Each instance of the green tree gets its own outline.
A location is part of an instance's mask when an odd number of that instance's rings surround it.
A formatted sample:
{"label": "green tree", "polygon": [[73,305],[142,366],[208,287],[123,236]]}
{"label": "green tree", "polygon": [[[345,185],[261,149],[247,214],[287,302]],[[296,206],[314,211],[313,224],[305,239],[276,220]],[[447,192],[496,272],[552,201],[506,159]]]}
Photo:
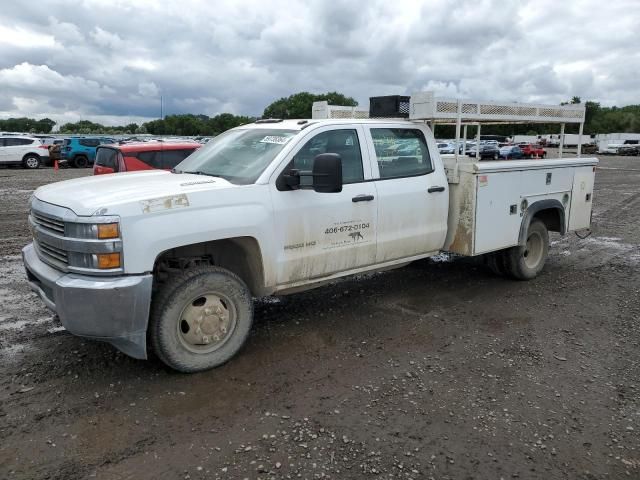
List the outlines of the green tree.
{"label": "green tree", "polygon": [[284,119],[297,118],[311,118],[312,114],[312,104],[316,101],[327,101],[332,105],[357,106],[358,102],[351,97],[347,97],[337,92],[329,92],[325,94],[314,94],[307,92],[299,92],[288,97],[284,97],[277,100],[266,107],[263,114],[263,118],[280,118]]}
{"label": "green tree", "polygon": [[50,133],[56,122],[48,118],[37,120],[25,117],[19,118],[11,118],[4,120],[0,120],[0,130],[5,131],[32,133]]}

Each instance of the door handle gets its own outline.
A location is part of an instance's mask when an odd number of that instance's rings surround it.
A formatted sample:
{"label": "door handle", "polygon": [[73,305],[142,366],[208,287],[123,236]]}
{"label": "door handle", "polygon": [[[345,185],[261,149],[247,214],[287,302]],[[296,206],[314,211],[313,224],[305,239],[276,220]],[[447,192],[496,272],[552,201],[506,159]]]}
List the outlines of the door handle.
{"label": "door handle", "polygon": [[441,186],[434,186],[436,187],[432,187],[428,188],[428,193],[440,192],[444,192],[445,191],[445,187]]}
{"label": "door handle", "polygon": [[367,201],[372,201],[374,200],[374,196],[372,195],[359,195],[354,197],[353,196],[352,201],[353,203]]}

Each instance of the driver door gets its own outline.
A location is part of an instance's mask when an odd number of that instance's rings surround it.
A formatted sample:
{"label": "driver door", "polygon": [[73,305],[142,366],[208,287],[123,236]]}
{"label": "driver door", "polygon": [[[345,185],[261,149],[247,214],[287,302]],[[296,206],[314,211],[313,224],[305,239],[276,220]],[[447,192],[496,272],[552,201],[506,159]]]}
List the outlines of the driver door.
{"label": "driver door", "polygon": [[[342,157],[343,187],[341,192],[329,193],[319,193],[310,188],[291,190],[278,180],[270,187],[274,211],[277,252],[277,269],[276,276],[278,285],[290,285],[312,279],[320,278],[374,264],[376,259],[376,242],[377,198],[375,186],[372,180],[370,160],[365,148],[364,132],[359,125],[324,126],[311,132],[301,141],[280,173],[279,178],[293,168],[304,171],[312,170],[314,156],[323,153],[337,153]],[[311,177],[301,177],[301,185],[311,185]]]}

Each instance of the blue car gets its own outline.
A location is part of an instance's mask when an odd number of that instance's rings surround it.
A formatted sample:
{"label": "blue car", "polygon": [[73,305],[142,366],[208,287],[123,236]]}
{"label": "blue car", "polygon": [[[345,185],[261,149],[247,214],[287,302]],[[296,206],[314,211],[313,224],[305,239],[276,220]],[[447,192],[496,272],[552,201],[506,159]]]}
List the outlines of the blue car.
{"label": "blue car", "polygon": [[73,137],[65,139],[61,149],[61,158],[67,161],[69,165],[78,168],[90,167],[95,162],[96,150],[99,145],[116,143],[116,139],[109,137],[104,137],[96,136],[94,137]]}
{"label": "blue car", "polygon": [[500,148],[499,153],[500,158],[509,159],[521,159],[524,155],[521,149],[517,146],[506,146]]}

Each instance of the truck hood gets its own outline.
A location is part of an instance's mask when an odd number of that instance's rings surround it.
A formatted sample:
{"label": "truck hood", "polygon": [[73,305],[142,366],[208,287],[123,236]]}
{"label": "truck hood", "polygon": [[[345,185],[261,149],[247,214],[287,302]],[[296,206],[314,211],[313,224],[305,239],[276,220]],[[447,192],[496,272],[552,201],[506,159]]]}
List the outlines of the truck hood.
{"label": "truck hood", "polygon": [[154,171],[122,173],[87,177],[54,183],[38,188],[34,194],[36,198],[45,202],[71,209],[78,216],[92,216],[99,210],[101,215],[117,214],[117,205],[135,202],[141,202],[178,196],[198,191],[225,188],[236,188],[233,184],[221,178],[192,174],[175,174],[167,171],[155,170]]}

